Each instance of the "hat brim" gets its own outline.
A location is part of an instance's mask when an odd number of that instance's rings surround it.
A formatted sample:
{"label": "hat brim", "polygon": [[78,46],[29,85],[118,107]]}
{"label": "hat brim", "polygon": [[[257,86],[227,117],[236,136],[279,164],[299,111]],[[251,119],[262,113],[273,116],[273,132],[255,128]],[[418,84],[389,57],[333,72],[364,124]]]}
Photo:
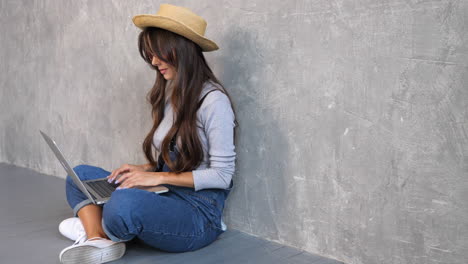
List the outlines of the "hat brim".
{"label": "hat brim", "polygon": [[176,33],[185,37],[191,40],[197,44],[201,47],[203,51],[213,51],[219,49],[216,43],[200,35],[192,30],[184,24],[167,17],[155,15],[147,14],[141,14],[133,17],[132,21],[137,27],[143,30],[148,27],[156,27],[164,29]]}

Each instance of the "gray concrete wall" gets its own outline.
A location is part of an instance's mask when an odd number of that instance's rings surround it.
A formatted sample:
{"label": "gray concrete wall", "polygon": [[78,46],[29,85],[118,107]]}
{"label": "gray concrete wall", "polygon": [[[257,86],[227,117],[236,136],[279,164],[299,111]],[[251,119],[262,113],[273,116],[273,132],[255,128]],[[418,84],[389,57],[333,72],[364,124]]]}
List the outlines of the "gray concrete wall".
{"label": "gray concrete wall", "polygon": [[[256,235],[350,263],[466,263],[468,243],[468,1],[365,0],[263,1],[232,0],[228,1],[172,1],[192,9],[206,18],[209,24],[207,34],[220,45],[220,51],[206,54],[210,63],[233,97],[240,123],[237,149],[238,157],[235,187],[229,199],[225,217],[229,226]],[[130,20],[134,14],[156,12],[159,1],[12,1],[0,0],[0,161],[35,169],[41,172],[64,177],[65,173],[41,138],[38,129],[49,132],[74,164],[86,163],[113,169],[125,162],[145,163],[140,144],[151,126],[149,108],[144,98],[153,83],[154,74],[139,57],[136,45],[138,31]]]}

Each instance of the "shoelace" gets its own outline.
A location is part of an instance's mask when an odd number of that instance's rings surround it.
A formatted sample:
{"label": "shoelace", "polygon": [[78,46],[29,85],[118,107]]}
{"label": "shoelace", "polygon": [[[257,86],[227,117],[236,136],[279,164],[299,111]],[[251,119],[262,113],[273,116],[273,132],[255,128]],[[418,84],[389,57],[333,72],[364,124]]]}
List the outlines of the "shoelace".
{"label": "shoelace", "polygon": [[82,229],[78,231],[78,236],[77,240],[84,235],[85,237],[86,235],[86,233],[84,229]]}
{"label": "shoelace", "polygon": [[84,233],[80,235],[74,243],[73,245],[75,245],[83,243],[88,241],[101,240],[107,240],[107,239],[100,237],[95,237],[87,239],[86,233]]}
{"label": "shoelace", "polygon": [[75,221],[75,223],[72,228],[73,228],[73,233],[77,233],[78,237],[75,241],[76,241],[80,240],[83,235],[86,235],[86,233],[80,219],[78,218],[76,223]]}
{"label": "shoelace", "polygon": [[79,235],[79,236],[75,241],[73,245],[75,245],[83,243],[87,240],[87,237],[85,232],[83,232],[83,233]]}

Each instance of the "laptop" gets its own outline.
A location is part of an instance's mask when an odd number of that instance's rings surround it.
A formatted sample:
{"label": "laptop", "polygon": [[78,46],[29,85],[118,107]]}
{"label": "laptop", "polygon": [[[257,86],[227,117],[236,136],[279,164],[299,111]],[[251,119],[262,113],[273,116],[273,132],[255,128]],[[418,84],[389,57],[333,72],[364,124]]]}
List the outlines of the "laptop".
{"label": "laptop", "polygon": [[[94,204],[104,204],[109,200],[112,193],[120,184],[110,183],[107,181],[107,177],[89,180],[82,180],[78,177],[65,158],[55,142],[46,134],[40,130],[40,132],[44,139],[52,150],[57,158],[60,162],[68,174],[72,179],[76,185]],[[141,189],[157,193],[163,193],[169,190],[166,186],[154,186],[152,187],[138,187]]]}

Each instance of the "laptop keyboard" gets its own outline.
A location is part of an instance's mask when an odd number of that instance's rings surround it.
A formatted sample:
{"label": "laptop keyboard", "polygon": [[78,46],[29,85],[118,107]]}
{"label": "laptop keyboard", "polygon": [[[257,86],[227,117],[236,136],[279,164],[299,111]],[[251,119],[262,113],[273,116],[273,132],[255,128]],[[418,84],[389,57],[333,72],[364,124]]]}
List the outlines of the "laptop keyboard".
{"label": "laptop keyboard", "polygon": [[97,181],[87,182],[88,185],[92,187],[95,191],[103,197],[110,197],[112,192],[114,191],[117,186],[118,185],[108,183],[106,180],[101,180],[103,181]]}

